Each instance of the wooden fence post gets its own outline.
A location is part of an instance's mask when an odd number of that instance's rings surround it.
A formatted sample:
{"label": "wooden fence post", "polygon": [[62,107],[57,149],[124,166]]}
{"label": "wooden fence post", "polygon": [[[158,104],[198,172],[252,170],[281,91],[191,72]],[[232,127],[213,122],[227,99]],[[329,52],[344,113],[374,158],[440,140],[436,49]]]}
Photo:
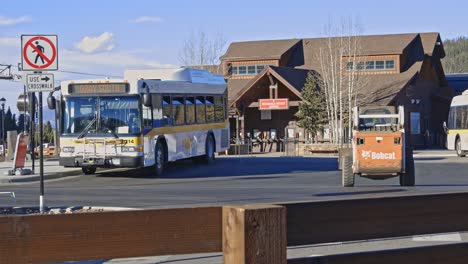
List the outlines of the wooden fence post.
{"label": "wooden fence post", "polygon": [[224,264],[287,264],[286,214],[286,208],[282,206],[272,205],[246,205],[242,206],[223,206],[223,246]]}

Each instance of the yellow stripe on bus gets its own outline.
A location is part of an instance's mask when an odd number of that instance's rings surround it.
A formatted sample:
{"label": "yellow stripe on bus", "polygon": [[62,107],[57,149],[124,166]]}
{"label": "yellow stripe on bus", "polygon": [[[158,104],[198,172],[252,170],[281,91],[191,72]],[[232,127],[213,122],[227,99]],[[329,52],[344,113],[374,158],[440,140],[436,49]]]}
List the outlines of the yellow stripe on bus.
{"label": "yellow stripe on bus", "polygon": [[156,135],[166,134],[179,133],[197,131],[203,130],[220,129],[226,128],[228,126],[229,122],[227,119],[226,121],[222,123],[200,124],[189,125],[179,126],[172,126],[168,127],[154,128],[146,134],[145,133],[144,137],[150,137],[150,138]]}
{"label": "yellow stripe on bus", "polygon": [[448,134],[468,134],[468,129],[455,129],[453,130],[448,130]]}
{"label": "yellow stripe on bus", "polygon": [[142,138],[138,137],[114,138],[83,138],[79,139],[75,138],[67,138],[63,137],[59,140],[61,140],[61,145],[64,146],[75,146],[85,144],[97,144],[116,145],[121,145],[132,146],[141,145],[142,141]]}

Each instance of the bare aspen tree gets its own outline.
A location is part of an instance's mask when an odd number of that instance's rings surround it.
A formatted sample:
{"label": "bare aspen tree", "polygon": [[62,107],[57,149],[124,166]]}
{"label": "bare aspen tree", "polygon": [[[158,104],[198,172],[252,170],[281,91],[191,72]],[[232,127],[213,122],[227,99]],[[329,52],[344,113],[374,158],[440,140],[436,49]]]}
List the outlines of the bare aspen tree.
{"label": "bare aspen tree", "polygon": [[204,66],[213,65],[220,65],[219,57],[223,54],[225,50],[227,45],[227,41],[223,34],[219,32],[212,36],[208,36],[205,32],[201,31],[196,32],[192,32],[190,36],[184,41],[181,48],[179,52],[179,61],[181,65],[188,66],[200,66],[203,70]]}
{"label": "bare aspen tree", "polygon": [[[358,67],[366,67],[363,63],[358,62],[361,54],[360,31],[360,26],[355,20],[351,19],[345,20],[343,18],[339,26],[330,19],[326,29],[326,39],[323,46],[319,48],[319,56],[320,71],[324,84],[331,137],[332,143],[342,144],[344,137],[344,123],[347,115],[348,131],[347,137],[351,138],[351,108],[358,104],[357,95],[359,91],[364,84],[364,75],[360,74]],[[347,63],[352,62],[352,68],[347,70]]]}

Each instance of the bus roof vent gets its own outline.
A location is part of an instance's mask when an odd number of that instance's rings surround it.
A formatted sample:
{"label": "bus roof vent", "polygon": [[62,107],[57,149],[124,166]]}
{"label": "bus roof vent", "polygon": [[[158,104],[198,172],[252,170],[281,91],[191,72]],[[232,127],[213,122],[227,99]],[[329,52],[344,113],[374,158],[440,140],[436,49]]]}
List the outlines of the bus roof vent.
{"label": "bus roof vent", "polygon": [[188,68],[178,68],[176,69],[158,69],[136,70],[126,70],[124,74],[124,79],[131,81],[135,81],[143,79],[148,80],[173,81],[178,81],[194,83],[226,84],[223,76],[213,74],[205,70],[196,69]]}
{"label": "bus roof vent", "polygon": [[462,95],[468,95],[468,90],[464,90],[466,91],[463,91]]}

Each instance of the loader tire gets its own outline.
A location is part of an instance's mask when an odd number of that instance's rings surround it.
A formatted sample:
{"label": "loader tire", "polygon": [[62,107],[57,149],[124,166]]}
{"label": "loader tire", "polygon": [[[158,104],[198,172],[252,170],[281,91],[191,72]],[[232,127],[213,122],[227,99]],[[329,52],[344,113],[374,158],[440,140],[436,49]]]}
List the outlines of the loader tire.
{"label": "loader tire", "polygon": [[401,173],[399,177],[400,177],[400,186],[414,186],[415,184],[415,172],[414,159],[412,155],[412,151],[410,150],[411,151],[406,151],[406,155],[405,160],[406,164],[405,173]]}
{"label": "loader tire", "polygon": [[352,156],[348,155],[344,155],[342,158],[342,186],[345,187],[353,187],[354,185],[355,178],[352,167],[353,161]]}

